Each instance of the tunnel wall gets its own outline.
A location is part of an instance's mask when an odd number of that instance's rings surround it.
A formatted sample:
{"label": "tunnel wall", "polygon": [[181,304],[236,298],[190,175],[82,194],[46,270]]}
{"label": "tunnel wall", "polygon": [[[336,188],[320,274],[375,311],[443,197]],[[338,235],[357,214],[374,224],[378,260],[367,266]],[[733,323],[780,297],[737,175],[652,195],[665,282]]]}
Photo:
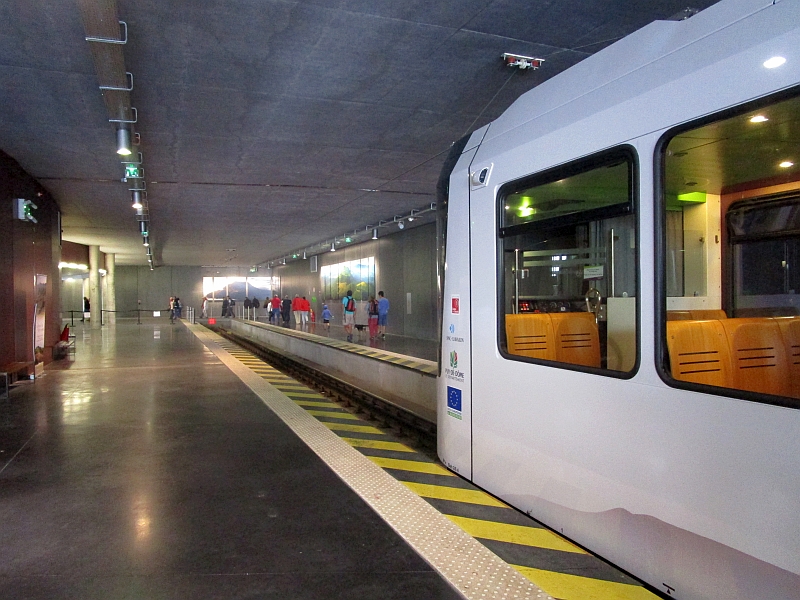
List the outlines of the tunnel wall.
{"label": "tunnel wall", "polygon": [[[27,362],[34,360],[33,342],[34,308],[37,301],[34,282],[37,275],[47,275],[45,311],[44,361],[48,362],[52,356],[52,346],[58,341],[61,328],[59,295],[60,291],[58,264],[61,256],[59,207],[49,193],[10,156],[0,151],[0,239],[2,243],[0,250],[0,347],[0,364],[18,361]],[[31,200],[39,207],[33,211],[37,223],[15,219],[13,205],[16,198]]]}
{"label": "tunnel wall", "polygon": [[[322,266],[374,256],[376,264],[376,291],[383,290],[390,302],[390,309],[387,332],[420,339],[437,339],[437,306],[435,224],[428,224],[419,227],[348,247],[318,255],[318,272],[310,273],[310,261],[296,261],[274,268],[274,275],[281,278],[281,293],[292,297],[296,294],[308,297],[317,315],[321,314],[322,304],[327,301],[320,293],[321,281],[320,271]],[[339,299],[328,302],[336,323],[341,324],[342,308]]]}

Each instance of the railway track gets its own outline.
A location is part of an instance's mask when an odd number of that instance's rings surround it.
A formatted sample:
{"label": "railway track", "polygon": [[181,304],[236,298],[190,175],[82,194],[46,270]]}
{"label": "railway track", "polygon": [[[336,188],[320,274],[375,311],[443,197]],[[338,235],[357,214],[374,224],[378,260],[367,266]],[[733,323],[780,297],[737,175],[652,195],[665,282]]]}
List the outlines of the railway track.
{"label": "railway track", "polygon": [[357,413],[361,416],[376,423],[380,427],[409,438],[415,441],[418,449],[435,453],[436,445],[436,424],[424,419],[412,412],[374,394],[365,391],[350,383],[332,375],[321,371],[313,364],[298,358],[289,356],[258,342],[218,326],[206,326],[219,335],[247,350],[282,372],[298,380]]}

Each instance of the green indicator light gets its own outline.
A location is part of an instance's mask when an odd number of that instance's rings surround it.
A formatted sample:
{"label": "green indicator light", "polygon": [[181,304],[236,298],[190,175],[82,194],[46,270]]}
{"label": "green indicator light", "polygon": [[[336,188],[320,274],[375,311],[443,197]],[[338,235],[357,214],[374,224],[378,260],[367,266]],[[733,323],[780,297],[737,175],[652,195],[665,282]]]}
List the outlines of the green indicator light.
{"label": "green indicator light", "polygon": [[126,167],[126,178],[140,178],[140,170],[136,165],[128,164]]}
{"label": "green indicator light", "polygon": [[678,200],[683,202],[702,203],[706,202],[706,192],[688,192],[690,193],[679,194],[677,197]]}
{"label": "green indicator light", "polygon": [[346,237],[345,240],[346,243],[349,243],[353,240],[349,237]]}

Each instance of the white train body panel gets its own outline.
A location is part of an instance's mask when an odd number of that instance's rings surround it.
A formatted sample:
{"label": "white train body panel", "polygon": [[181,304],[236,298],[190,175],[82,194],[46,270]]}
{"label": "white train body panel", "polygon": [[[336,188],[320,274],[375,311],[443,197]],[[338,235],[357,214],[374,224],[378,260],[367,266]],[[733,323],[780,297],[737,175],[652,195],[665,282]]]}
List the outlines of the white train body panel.
{"label": "white train body panel", "polygon": [[[724,1],[684,22],[655,23],[525,94],[506,113],[470,141],[483,140],[477,150],[466,151],[451,177],[443,324],[444,337],[452,324],[464,342],[443,339],[439,408],[439,457],[454,471],[661,590],[679,598],[800,598],[800,413],[798,409],[673,388],[662,381],[655,368],[655,283],[654,158],[659,137],[670,128],[800,83],[800,1]],[[634,147],[638,156],[639,362],[633,378],[624,379],[511,360],[499,353],[497,328],[498,244],[497,193],[502,184],[624,143]],[[447,413],[447,386],[463,390],[460,420]],[[450,351],[456,351],[463,380],[456,384],[444,373]],[[491,165],[488,186],[471,189],[467,176]],[[781,69],[766,70],[761,63],[778,54],[788,59]],[[460,295],[460,316],[448,311],[452,295]]]}

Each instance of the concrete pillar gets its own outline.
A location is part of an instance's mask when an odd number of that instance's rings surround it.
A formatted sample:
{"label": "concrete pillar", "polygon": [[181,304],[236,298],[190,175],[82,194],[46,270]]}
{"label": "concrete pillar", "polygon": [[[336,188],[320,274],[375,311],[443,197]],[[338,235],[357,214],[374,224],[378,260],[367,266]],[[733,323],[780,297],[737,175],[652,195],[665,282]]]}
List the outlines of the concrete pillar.
{"label": "concrete pillar", "polygon": [[111,312],[106,313],[106,320],[109,325],[114,325],[116,321],[116,311],[115,298],[115,254],[110,253],[105,255],[106,270],[104,296],[106,310]]}
{"label": "concrete pillar", "polygon": [[89,282],[89,297],[90,303],[91,325],[92,330],[101,328],[101,293],[99,280],[100,256],[99,246],[95,245],[90,245],[89,249],[90,259]]}

